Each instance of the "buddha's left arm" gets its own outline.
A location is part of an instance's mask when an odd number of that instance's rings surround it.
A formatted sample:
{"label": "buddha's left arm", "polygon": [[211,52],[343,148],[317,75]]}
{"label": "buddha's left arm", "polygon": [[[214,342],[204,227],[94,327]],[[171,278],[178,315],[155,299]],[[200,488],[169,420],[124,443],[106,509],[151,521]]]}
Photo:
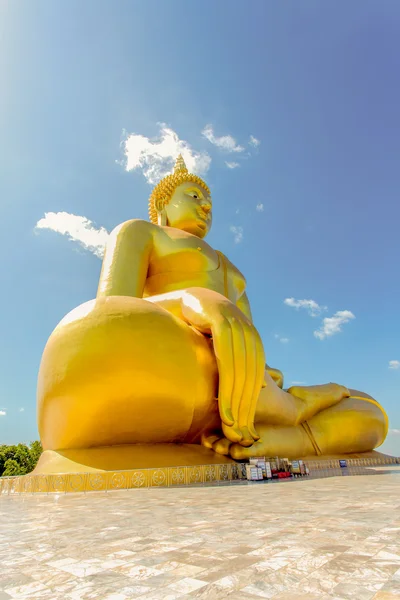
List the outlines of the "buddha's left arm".
{"label": "buddha's left arm", "polygon": [[242,296],[239,299],[236,304],[237,306],[251,322],[253,322],[252,317],[250,305],[246,292],[243,292]]}

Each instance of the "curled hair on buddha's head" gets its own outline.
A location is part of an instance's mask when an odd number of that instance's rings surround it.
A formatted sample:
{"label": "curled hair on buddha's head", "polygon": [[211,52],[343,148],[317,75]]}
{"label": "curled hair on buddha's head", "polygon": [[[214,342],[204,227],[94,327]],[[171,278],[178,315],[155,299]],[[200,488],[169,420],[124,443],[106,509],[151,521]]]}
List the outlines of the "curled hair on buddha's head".
{"label": "curled hair on buddha's head", "polygon": [[165,206],[169,203],[177,187],[185,182],[198,184],[206,190],[209,195],[210,191],[207,185],[199,176],[189,173],[184,161],[182,155],[179,155],[176,161],[173,173],[166,176],[154,187],[149,199],[149,215],[151,223],[158,224],[158,213],[162,211]]}

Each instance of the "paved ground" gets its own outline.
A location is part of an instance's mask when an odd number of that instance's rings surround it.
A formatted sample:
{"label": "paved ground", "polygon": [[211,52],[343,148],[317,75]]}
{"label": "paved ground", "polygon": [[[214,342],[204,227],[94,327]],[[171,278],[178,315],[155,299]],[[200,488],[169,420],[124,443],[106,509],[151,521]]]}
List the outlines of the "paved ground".
{"label": "paved ground", "polygon": [[125,600],[139,597],[144,600],[201,599],[256,600],[260,598],[337,600],[353,598],[359,600],[386,600],[400,598],[400,471],[385,474],[287,482],[276,484],[259,484],[203,488],[151,489],[58,496],[8,496],[0,498],[0,600],[12,598],[87,600],[92,599]]}

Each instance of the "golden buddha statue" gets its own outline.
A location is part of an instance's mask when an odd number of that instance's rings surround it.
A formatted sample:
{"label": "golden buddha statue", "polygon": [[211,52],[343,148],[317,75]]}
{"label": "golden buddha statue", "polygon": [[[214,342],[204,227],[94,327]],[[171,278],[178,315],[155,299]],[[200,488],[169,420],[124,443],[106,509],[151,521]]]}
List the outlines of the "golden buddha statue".
{"label": "golden buddha statue", "polygon": [[204,241],[212,223],[212,204],[209,187],[197,176],[189,173],[180,155],[173,171],[155,186],[150,197],[150,222],[134,219],[120,225],[110,234],[104,256],[97,297],[73,310],[60,322],[50,337],[43,354],[38,380],[38,413],[39,429],[44,451],[35,473],[56,473],[101,469],[112,470],[150,466],[190,465],[244,459],[250,456],[283,456],[295,458],[316,455],[339,455],[369,451],[382,444],[388,431],[387,416],[377,401],[363,393],[332,383],[313,387],[292,387],[284,392],[282,373],[265,365],[263,344],[252,320],[244,276],[225,256]]}

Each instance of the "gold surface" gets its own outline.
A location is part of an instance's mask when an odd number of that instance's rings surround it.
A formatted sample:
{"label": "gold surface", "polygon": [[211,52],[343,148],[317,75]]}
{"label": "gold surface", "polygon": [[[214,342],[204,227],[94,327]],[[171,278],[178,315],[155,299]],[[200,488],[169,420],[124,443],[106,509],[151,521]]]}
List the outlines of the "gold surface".
{"label": "gold surface", "polygon": [[[263,345],[252,319],[244,275],[222,254],[203,241],[211,226],[212,204],[209,189],[203,181],[187,171],[183,159],[179,156],[174,173],[156,186],[150,199],[151,221],[132,220],[119,225],[110,235],[104,256],[97,297],[73,310],[60,322],[50,337],[43,354],[38,381],[38,424],[44,450],[56,452],[59,457],[75,450],[82,466],[88,464],[96,448],[110,471],[116,471],[121,461],[128,465],[131,455],[130,445],[149,444],[154,448],[143,456],[146,466],[157,466],[162,459],[174,466],[173,452],[165,452],[165,444],[202,445],[220,455],[228,455],[237,460],[252,456],[277,455],[290,457],[339,454],[370,451],[384,442],[388,427],[386,414],[377,402],[369,396],[336,384],[284,389],[281,371],[266,366]],[[58,473],[62,463],[42,458],[35,473],[51,468]],[[181,463],[187,465],[198,464],[198,455],[187,445]],[[119,447],[114,453],[103,448]]]}
{"label": "gold surface", "polygon": [[178,467],[188,464],[192,466],[201,465],[224,464],[237,464],[231,458],[220,455],[200,445],[192,444],[132,444],[118,446],[83,449],[73,449],[61,451],[46,450],[41,455],[37,470],[44,474],[59,473],[71,473],[122,470],[128,470],[155,467]]}

